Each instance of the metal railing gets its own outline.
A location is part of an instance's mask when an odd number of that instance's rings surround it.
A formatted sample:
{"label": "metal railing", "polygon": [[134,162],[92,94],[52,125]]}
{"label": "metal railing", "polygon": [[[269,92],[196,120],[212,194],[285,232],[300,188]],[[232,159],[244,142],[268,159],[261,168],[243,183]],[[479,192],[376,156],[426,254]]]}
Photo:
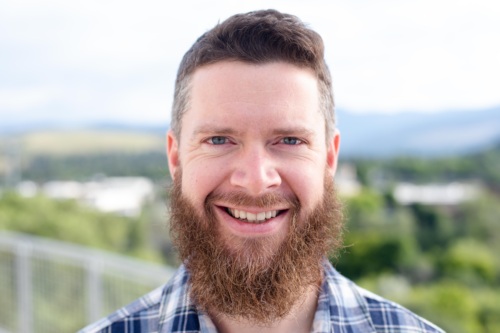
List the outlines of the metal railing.
{"label": "metal railing", "polygon": [[148,263],[109,253],[67,243],[21,234],[0,231],[0,332],[37,333],[64,333],[73,332],[127,304],[142,295],[166,282],[173,273],[174,269]]}

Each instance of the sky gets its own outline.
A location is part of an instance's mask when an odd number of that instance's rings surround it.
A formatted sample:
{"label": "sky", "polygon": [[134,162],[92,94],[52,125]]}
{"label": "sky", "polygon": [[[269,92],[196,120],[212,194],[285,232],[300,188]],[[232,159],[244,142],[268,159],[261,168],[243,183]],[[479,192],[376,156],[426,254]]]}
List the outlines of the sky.
{"label": "sky", "polygon": [[348,1],[290,0],[275,1],[193,0],[174,1],[156,0],[131,1],[127,0],[0,0],[0,121],[6,124],[41,123],[84,124],[102,122],[117,122],[135,125],[160,125],[169,123],[174,80],[178,65],[184,53],[201,34],[232,14],[266,8],[273,8],[296,15],[323,36],[326,49],[326,60],[332,72],[337,109],[355,113],[440,112],[450,110],[473,111],[500,106],[500,1],[494,0],[352,0]]}

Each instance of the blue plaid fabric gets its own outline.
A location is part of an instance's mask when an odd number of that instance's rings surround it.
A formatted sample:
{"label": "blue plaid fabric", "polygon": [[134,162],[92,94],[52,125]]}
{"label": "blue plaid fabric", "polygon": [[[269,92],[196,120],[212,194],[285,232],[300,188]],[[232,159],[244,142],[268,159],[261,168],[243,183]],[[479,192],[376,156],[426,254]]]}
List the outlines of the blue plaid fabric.
{"label": "blue plaid fabric", "polygon": [[[442,330],[404,308],[363,289],[341,275],[325,260],[324,266],[325,278],[320,295],[311,333],[341,333],[407,333],[442,332]],[[208,315],[198,309],[189,296],[188,274],[184,266],[181,266],[169,282],[165,285],[155,290],[107,317],[83,329],[79,333],[168,333],[172,332],[183,333],[201,332],[206,333],[217,333],[216,328]]]}

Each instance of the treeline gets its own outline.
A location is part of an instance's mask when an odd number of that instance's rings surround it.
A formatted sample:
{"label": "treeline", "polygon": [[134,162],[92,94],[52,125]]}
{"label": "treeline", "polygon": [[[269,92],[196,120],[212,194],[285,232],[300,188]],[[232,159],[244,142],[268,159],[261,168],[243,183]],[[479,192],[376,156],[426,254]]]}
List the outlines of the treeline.
{"label": "treeline", "polygon": [[347,230],[344,245],[339,257],[330,259],[338,270],[368,289],[400,303],[441,326],[449,332],[500,332],[500,237],[500,207],[498,197],[487,193],[476,200],[453,207],[439,207],[418,205],[400,206],[389,195],[365,189],[361,194],[346,200]]}
{"label": "treeline", "polygon": [[150,241],[149,236],[149,229],[151,217],[151,213],[146,209],[140,217],[129,217],[100,212],[80,204],[73,200],[53,200],[41,195],[29,198],[22,197],[14,192],[5,192],[0,194],[0,230],[9,230],[73,243],[127,255],[155,262],[163,262],[162,256]]}
{"label": "treeline", "polygon": [[[402,304],[439,325],[449,332],[500,332],[500,240],[500,144],[490,149],[466,156],[425,159],[409,157],[380,160],[349,160],[356,167],[358,179],[364,187],[360,194],[344,200],[347,217],[347,230],[344,245],[339,257],[330,259],[340,271],[366,288]],[[399,204],[392,195],[392,188],[397,182],[430,183],[446,183],[455,181],[473,181],[483,186],[483,193],[474,200],[451,206],[438,206],[415,204],[404,206]]]}
{"label": "treeline", "polygon": [[[0,232],[6,230],[69,242],[157,263],[164,264],[165,260],[151,236],[151,209],[149,205],[140,217],[127,217],[99,212],[81,205],[72,200],[54,200],[41,196],[26,198],[12,192],[0,193]],[[16,305],[21,299],[17,286],[24,277],[17,275],[23,255],[0,246],[0,290],[2,294],[0,302],[0,327],[16,333],[21,329],[18,325],[18,316],[28,320],[37,331],[49,332],[74,332],[88,324],[86,310],[90,296],[89,291],[88,278],[91,267],[60,257],[48,258],[35,252],[27,257],[31,273],[27,291],[29,295],[32,311],[18,313],[19,309]],[[122,278],[112,270],[108,271],[103,267],[104,272],[100,278],[102,290],[99,316],[104,316],[154,288],[143,281],[132,281],[126,277]],[[165,226],[156,229],[156,234],[167,233]]]}
{"label": "treeline", "polygon": [[[402,158],[379,160],[344,160],[355,165],[362,189],[358,195],[344,199],[347,219],[344,247],[332,261],[339,271],[368,289],[402,304],[439,325],[449,332],[477,332],[481,333],[500,332],[500,187],[500,144],[490,149],[466,156],[430,159]],[[4,193],[0,198],[0,229],[9,229],[74,242],[157,261],[172,262],[173,252],[168,241],[157,242],[150,239],[161,233],[166,234],[166,227],[158,232],[158,225],[163,223],[164,216],[153,218],[152,207],[148,206],[140,218],[128,218],[96,212],[70,201],[53,201],[43,197],[22,198],[12,193]],[[42,182],[55,179],[85,180],[97,174],[113,176],[145,176],[157,181],[169,178],[165,154],[155,152],[137,154],[108,154],[83,156],[37,157],[26,160],[21,171],[22,178]],[[477,199],[453,206],[400,205],[391,194],[392,185],[402,181],[421,183],[435,182],[442,183],[461,180],[476,181],[484,185],[485,190]]]}
{"label": "treeline", "polygon": [[135,153],[107,153],[84,155],[64,155],[60,156],[46,155],[35,156],[25,160],[20,168],[20,178],[40,182],[44,182],[52,180],[86,180],[98,174],[102,174],[112,176],[141,176],[149,178],[153,180],[164,180],[169,178],[166,154],[155,151]]}
{"label": "treeline", "polygon": [[[331,261],[338,270],[367,289],[400,303],[451,332],[500,332],[500,227],[498,220],[500,209],[498,197],[494,195],[485,195],[477,199],[452,208],[415,205],[407,206],[398,205],[389,195],[365,188],[359,195],[344,200],[347,219],[347,230],[343,248]],[[75,243],[119,253],[156,262],[173,263],[174,254],[167,237],[168,229],[164,221],[154,220],[151,206],[147,207],[140,217],[134,218],[101,213],[82,206],[73,201],[58,201],[39,196],[25,199],[14,193],[4,193],[0,197],[0,230],[11,230]],[[155,239],[160,233],[163,239],[160,243]]]}
{"label": "treeline", "polygon": [[388,159],[365,159],[357,158],[344,160],[356,165],[359,179],[365,186],[374,187],[379,187],[380,184],[388,184],[399,181],[406,181],[419,183],[432,182],[448,182],[460,180],[478,180],[489,186],[497,192],[500,192],[500,142],[497,145],[485,150],[467,155],[460,156],[433,158],[399,157]]}
{"label": "treeline", "polygon": [[[345,200],[345,208],[347,216],[347,229],[343,250],[331,260],[338,270],[367,289],[400,303],[451,332],[500,332],[500,256],[500,233],[498,196],[487,195],[452,209],[418,205],[400,206],[387,195],[365,188],[359,195]],[[86,245],[156,262],[172,262],[173,252],[167,239],[158,244],[152,237],[168,233],[165,224],[158,229],[158,221],[153,221],[150,205],[139,218],[133,218],[101,213],[82,206],[73,201],[56,201],[43,197],[23,198],[14,193],[4,193],[0,198],[0,230],[11,230]]]}

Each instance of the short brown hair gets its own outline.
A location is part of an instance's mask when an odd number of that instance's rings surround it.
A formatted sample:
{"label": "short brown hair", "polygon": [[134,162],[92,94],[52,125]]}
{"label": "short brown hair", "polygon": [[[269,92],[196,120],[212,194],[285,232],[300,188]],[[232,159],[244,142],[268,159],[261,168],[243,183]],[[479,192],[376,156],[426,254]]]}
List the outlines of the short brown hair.
{"label": "short brown hair", "polygon": [[177,74],[172,112],[171,127],[176,137],[180,140],[180,135],[182,116],[189,107],[189,97],[191,77],[198,67],[223,61],[241,61],[249,63],[260,64],[278,61],[286,62],[301,67],[309,68],[313,70],[318,80],[321,110],[325,118],[325,126],[327,139],[332,137],[335,127],[334,103],[331,76],[324,59],[324,45],[320,35],[307,27],[300,19],[292,15],[281,13],[275,10],[262,10],[232,16],[201,36],[184,55]]}

